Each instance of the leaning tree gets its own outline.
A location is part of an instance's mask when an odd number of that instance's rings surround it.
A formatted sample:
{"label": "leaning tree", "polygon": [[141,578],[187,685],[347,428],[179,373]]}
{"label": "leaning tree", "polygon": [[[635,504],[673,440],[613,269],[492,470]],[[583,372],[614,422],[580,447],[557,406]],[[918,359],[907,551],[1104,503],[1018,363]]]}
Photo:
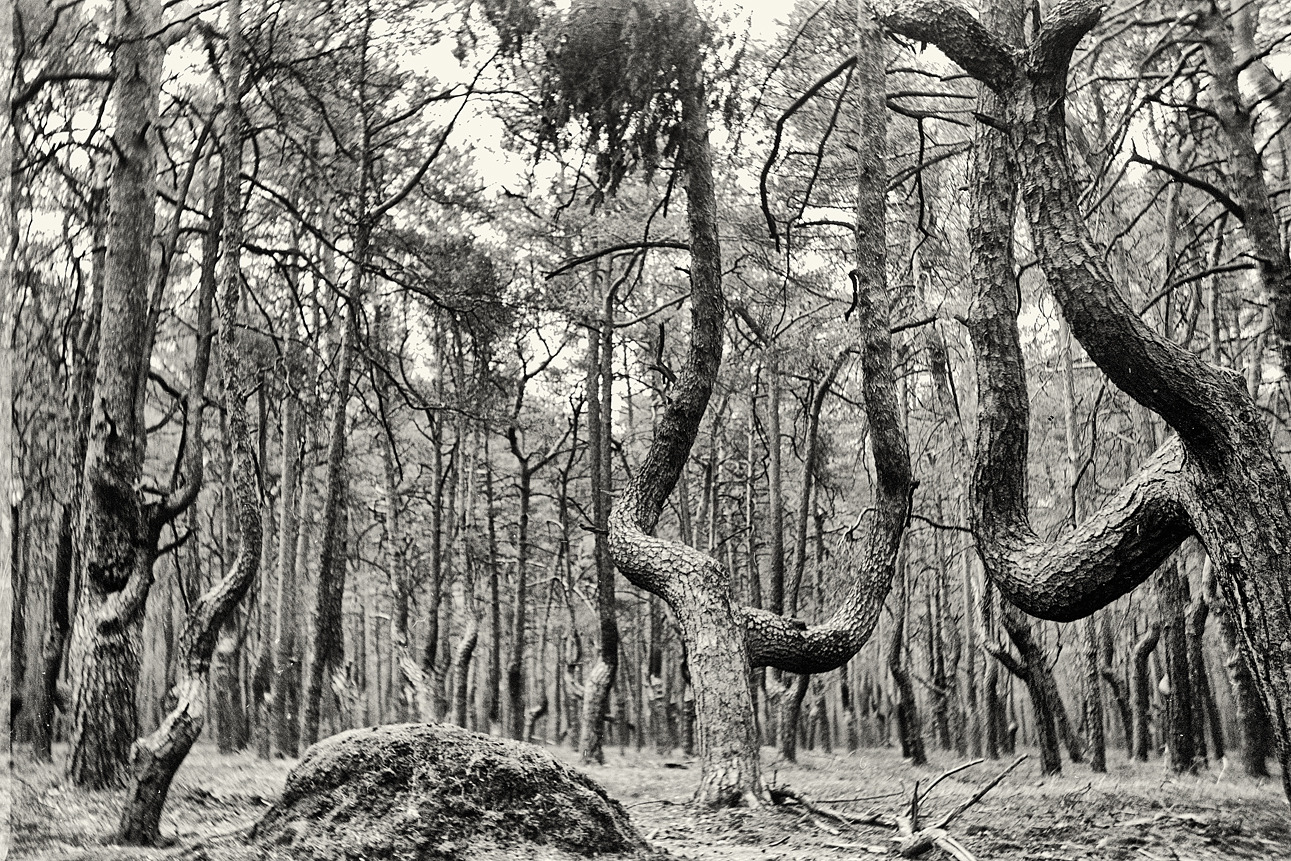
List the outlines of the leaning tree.
{"label": "leaning tree", "polygon": [[[1284,788],[1291,799],[1291,578],[1286,577],[1291,555],[1291,478],[1275,454],[1266,422],[1239,375],[1214,366],[1154,331],[1130,305],[1111,273],[1104,247],[1094,239],[1079,207],[1079,187],[1067,150],[1065,107],[1069,66],[1078,43],[1098,23],[1107,4],[1093,0],[1065,0],[1052,4],[1029,42],[1021,37],[1021,4],[1000,1],[993,11],[1004,24],[989,27],[952,0],[877,3],[881,23],[896,34],[933,44],[997,96],[989,123],[1001,131],[1013,152],[1016,177],[1008,179],[1000,162],[978,177],[976,194],[990,194],[988,205],[977,208],[973,279],[979,293],[970,327],[978,366],[980,410],[977,459],[972,484],[974,528],[988,575],[1007,597],[1032,615],[1066,622],[1086,616],[1141,584],[1188,536],[1197,535],[1210,557],[1280,749]],[[1026,519],[1025,466],[1027,447],[1026,395],[1016,323],[1016,289],[998,213],[1015,190],[1021,199],[1041,268],[1074,336],[1114,385],[1162,418],[1175,433],[1124,486],[1076,529],[1052,543],[1037,537]],[[984,224],[982,214],[994,208],[997,219]]]}

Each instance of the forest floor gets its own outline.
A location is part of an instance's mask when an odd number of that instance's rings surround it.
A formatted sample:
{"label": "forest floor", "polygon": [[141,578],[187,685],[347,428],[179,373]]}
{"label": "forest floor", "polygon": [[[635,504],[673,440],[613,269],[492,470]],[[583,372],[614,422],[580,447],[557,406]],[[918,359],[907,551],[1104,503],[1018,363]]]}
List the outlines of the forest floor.
{"label": "forest floor", "polygon": [[[1063,776],[1041,780],[1034,755],[948,828],[979,859],[1187,861],[1206,859],[1291,859],[1291,816],[1277,779],[1254,781],[1227,769],[1182,777],[1168,774],[1159,763],[1129,764],[1117,750],[1107,775],[1093,775],[1086,766],[1066,763]],[[635,824],[655,846],[679,858],[754,861],[895,857],[894,830],[880,827],[850,826],[827,820],[791,804],[771,811],[698,812],[686,802],[699,776],[697,761],[608,748],[606,765],[587,770],[626,806]],[[174,852],[129,850],[106,843],[121,808],[121,792],[82,792],[64,784],[59,767],[37,763],[22,751],[16,751],[12,830],[14,859],[161,860]],[[262,761],[249,754],[226,756],[203,744],[190,755],[177,776],[163,818],[162,833],[184,846],[236,831],[256,821],[279,794],[293,761]],[[929,767],[913,768],[892,749],[871,749],[833,755],[805,752],[796,765],[775,762],[771,749],[763,749],[767,778],[847,814],[906,813],[916,780],[923,786],[964,761],[952,754],[935,754]],[[951,809],[1003,770],[1008,761],[982,763],[941,781],[922,808],[926,823]],[[577,756],[566,748],[548,748],[567,763]]]}

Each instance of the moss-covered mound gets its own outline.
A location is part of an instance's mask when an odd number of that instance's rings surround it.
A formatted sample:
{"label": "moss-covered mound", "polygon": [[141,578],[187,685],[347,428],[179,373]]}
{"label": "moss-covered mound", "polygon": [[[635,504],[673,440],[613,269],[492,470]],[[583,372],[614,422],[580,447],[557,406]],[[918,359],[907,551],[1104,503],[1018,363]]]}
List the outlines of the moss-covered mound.
{"label": "moss-covered mound", "polygon": [[632,857],[652,857],[647,843],[632,825],[624,809],[593,780],[535,746],[492,738],[445,725],[403,724],[344,732],[313,745],[289,776],[282,797],[253,829],[250,840],[266,857],[315,861],[347,861],[372,858],[418,861],[504,857],[554,859],[608,854]]}

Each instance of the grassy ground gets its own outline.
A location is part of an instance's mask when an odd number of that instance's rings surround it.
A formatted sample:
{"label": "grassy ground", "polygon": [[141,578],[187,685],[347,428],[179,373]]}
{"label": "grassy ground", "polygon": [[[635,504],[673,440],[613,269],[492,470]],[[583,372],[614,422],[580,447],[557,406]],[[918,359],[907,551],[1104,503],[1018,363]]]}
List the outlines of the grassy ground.
{"label": "grassy ground", "polygon": [[[1153,861],[1233,858],[1291,860],[1291,815],[1277,780],[1256,781],[1219,769],[1194,777],[1169,776],[1159,764],[1128,764],[1115,754],[1109,775],[1093,775],[1086,767],[1067,764],[1063,777],[1040,780],[1037,764],[1029,759],[949,829],[980,859],[1129,859]],[[635,823],[658,848],[689,859],[859,859],[894,855],[893,831],[879,827],[850,827],[823,820],[791,805],[772,812],[740,810],[697,812],[686,803],[698,777],[698,764],[685,758],[610,751],[607,764],[587,771],[627,806]],[[13,821],[15,859],[146,859],[167,857],[166,851],[128,851],[106,843],[120,809],[122,793],[85,793],[65,785],[56,766],[34,762],[19,750],[15,766]],[[185,844],[236,830],[256,821],[281,791],[291,761],[262,762],[249,755],[222,756],[202,745],[193,752],[177,776],[163,820],[163,834]],[[941,754],[926,768],[913,769],[889,748],[833,756],[805,753],[797,765],[776,764],[771,750],[763,751],[767,777],[848,813],[906,812],[916,780],[924,786],[961,760]],[[933,819],[967,798],[1007,763],[984,763],[941,781],[922,808]],[[552,751],[572,763],[576,756],[564,749]]]}

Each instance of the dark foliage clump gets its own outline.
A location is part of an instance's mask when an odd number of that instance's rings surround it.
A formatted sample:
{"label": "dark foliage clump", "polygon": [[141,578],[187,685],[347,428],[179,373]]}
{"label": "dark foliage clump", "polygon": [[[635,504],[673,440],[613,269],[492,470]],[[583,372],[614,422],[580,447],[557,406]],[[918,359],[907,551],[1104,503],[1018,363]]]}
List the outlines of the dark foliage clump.
{"label": "dark foliage clump", "polygon": [[559,147],[561,134],[573,123],[579,123],[588,135],[588,151],[593,153],[600,195],[612,195],[626,175],[640,166],[649,174],[663,159],[675,156],[680,137],[679,87],[694,79],[712,34],[696,13],[692,0],[575,0],[567,14],[554,21],[548,43],[542,114],[542,139]]}

